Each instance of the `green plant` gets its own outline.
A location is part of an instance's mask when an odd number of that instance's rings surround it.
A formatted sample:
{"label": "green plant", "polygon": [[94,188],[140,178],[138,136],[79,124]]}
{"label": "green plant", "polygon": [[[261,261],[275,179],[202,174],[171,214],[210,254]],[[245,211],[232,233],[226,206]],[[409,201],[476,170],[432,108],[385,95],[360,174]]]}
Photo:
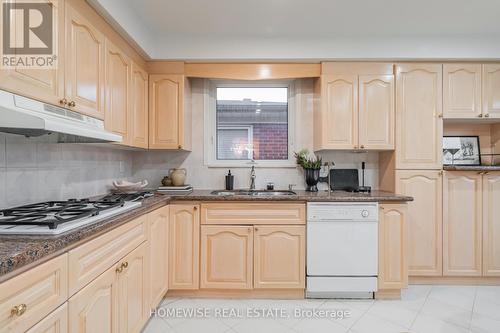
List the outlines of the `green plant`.
{"label": "green plant", "polygon": [[315,156],[313,153],[312,157],[307,149],[303,149],[298,152],[294,152],[294,155],[296,159],[296,163],[305,169],[320,169],[322,165],[322,158],[320,157]]}

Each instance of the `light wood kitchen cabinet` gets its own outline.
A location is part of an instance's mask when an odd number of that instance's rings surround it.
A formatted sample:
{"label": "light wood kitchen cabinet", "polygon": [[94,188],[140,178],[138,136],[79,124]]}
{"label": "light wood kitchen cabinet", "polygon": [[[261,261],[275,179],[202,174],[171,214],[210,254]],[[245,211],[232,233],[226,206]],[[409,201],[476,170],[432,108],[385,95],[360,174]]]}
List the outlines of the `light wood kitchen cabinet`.
{"label": "light wood kitchen cabinet", "polygon": [[442,140],[443,132],[442,109],[442,64],[431,64],[421,63],[419,64],[397,64],[396,70],[396,169],[442,169]]}
{"label": "light wood kitchen cabinet", "polygon": [[68,296],[68,274],[67,255],[64,254],[51,260],[0,284],[0,331],[5,332],[24,332],[45,317],[59,306],[65,302]]}
{"label": "light wood kitchen cabinet", "polygon": [[380,205],[379,218],[379,263],[378,286],[378,290],[389,289],[401,289],[406,287],[408,283],[407,243],[407,228],[406,224],[407,208],[407,204],[385,204]]}
{"label": "light wood kitchen cabinet", "polygon": [[442,172],[431,170],[396,170],[396,187],[395,191],[400,194],[407,195],[413,197],[414,201],[408,203],[407,225],[408,231],[408,267],[410,276],[442,276],[442,205],[443,201],[442,196]]}
{"label": "light wood kitchen cabinet", "polygon": [[305,226],[268,226],[260,225],[254,227],[254,288],[259,289],[267,288],[274,289],[278,288],[299,289],[305,288]]}
{"label": "light wood kitchen cabinet", "polygon": [[147,268],[148,255],[147,246],[144,242],[137,248],[121,260],[119,269],[124,269],[117,274],[119,289],[119,300],[118,298],[119,314],[118,320],[119,328],[119,332],[127,333],[140,332],[148,317],[150,309],[148,299],[148,292],[147,287],[149,276]]}
{"label": "light wood kitchen cabinet", "polygon": [[332,149],[339,150],[355,150],[359,149],[374,150],[389,150],[394,149],[394,127],[395,121],[393,64],[385,63],[356,63],[328,62],[322,64],[322,75],[315,85],[314,124],[314,150]]}
{"label": "light wood kitchen cabinet", "polygon": [[315,115],[315,120],[319,138],[315,144],[315,150],[330,149],[356,149],[358,144],[358,77],[354,74],[348,75],[322,75],[321,80],[321,111]]}
{"label": "light wood kitchen cabinet", "polygon": [[252,289],[253,261],[253,226],[229,226],[203,225],[201,228],[201,249],[200,288],[227,289]]}
{"label": "light wood kitchen cabinet", "polygon": [[126,144],[129,142],[128,133],[128,119],[130,99],[129,95],[130,89],[130,81],[131,63],[127,56],[118,48],[106,39],[105,44],[105,125],[106,129],[123,137],[122,144]]}
{"label": "light wood kitchen cabinet", "polygon": [[[64,97],[64,76],[65,60],[64,7],[65,1],[61,0],[55,1],[47,0],[47,3],[51,3],[54,7],[54,31],[58,31],[57,37],[57,41],[54,41],[53,47],[57,47],[57,59],[53,61],[55,64],[54,69],[30,69],[22,68],[6,69],[4,68],[0,69],[0,88],[5,90],[48,103],[58,105]],[[18,0],[14,1],[9,1],[16,3],[21,1]],[[15,34],[15,36],[22,36],[22,34]]]}
{"label": "light wood kitchen cabinet", "polygon": [[484,64],[483,67],[482,80],[483,78],[483,117],[488,118],[500,118],[500,64]]}
{"label": "light wood kitchen cabinet", "polygon": [[183,75],[154,74],[149,76],[149,148],[154,149],[176,149],[191,150],[191,118],[190,91],[189,80]]}
{"label": "light wood kitchen cabinet", "polygon": [[446,172],[443,184],[443,275],[448,276],[480,276],[482,273],[482,179],[481,174],[465,172]]}
{"label": "light wood kitchen cabinet", "polygon": [[68,308],[67,303],[65,303],[59,307],[37,324],[26,332],[29,333],[68,333]]}
{"label": "light wood kitchen cabinet", "polygon": [[119,301],[120,289],[116,271],[121,265],[117,264],[100,275],[94,280],[69,299],[69,333],[93,333],[98,332],[119,333],[119,321],[120,305]]}
{"label": "light wood kitchen cabinet", "polygon": [[149,279],[149,304],[150,308],[155,308],[162,300],[168,289],[168,238],[169,206],[165,206],[148,214],[149,228],[149,236],[148,240],[149,244],[149,271],[148,275]]}
{"label": "light wood kitchen cabinet", "polygon": [[200,228],[199,205],[195,204],[170,204],[169,223],[169,289],[199,289],[199,258]]}
{"label": "light wood kitchen cabinet", "polygon": [[371,150],[389,150],[394,149],[395,118],[394,99],[394,75],[359,75],[359,148]]}
{"label": "light wood kitchen cabinet", "polygon": [[488,172],[482,176],[483,178],[483,193],[482,197],[483,225],[483,276],[500,276],[500,204],[500,173],[496,172]]}
{"label": "light wood kitchen cabinet", "polygon": [[66,39],[65,48],[66,52],[65,57],[65,92],[66,106],[77,111],[97,118],[104,119],[105,113],[104,99],[105,89],[104,85],[105,73],[105,36],[91,24],[86,18],[81,15],[67,3],[66,6]]}
{"label": "light wood kitchen cabinet", "polygon": [[481,64],[444,64],[443,69],[443,115],[445,119],[451,119],[455,118],[462,119],[482,117],[481,100],[481,74],[482,68]]}
{"label": "light wood kitchen cabinet", "polygon": [[129,110],[128,123],[129,124],[128,131],[129,145],[136,147],[147,149],[149,140],[148,133],[149,122],[148,111],[148,93],[149,89],[148,76],[147,72],[140,68],[136,63],[132,62],[131,73],[131,88],[130,95],[131,101]]}

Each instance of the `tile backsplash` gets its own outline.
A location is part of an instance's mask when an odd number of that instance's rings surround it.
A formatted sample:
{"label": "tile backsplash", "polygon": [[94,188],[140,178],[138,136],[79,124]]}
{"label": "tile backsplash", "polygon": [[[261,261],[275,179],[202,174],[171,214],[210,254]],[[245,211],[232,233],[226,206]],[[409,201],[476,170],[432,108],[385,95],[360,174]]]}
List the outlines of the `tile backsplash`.
{"label": "tile backsplash", "polygon": [[26,138],[22,136],[0,133],[0,209],[26,204],[50,200],[59,200],[92,196],[108,192],[113,180],[132,177],[132,152],[94,145],[58,144],[50,142],[50,137]]}

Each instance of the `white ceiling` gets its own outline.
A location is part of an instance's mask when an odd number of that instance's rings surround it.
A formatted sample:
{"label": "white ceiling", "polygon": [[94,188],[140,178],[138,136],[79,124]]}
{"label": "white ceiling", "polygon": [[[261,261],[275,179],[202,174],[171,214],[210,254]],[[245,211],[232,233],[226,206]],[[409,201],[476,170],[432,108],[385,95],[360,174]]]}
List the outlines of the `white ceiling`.
{"label": "white ceiling", "polygon": [[237,59],[326,59],[353,58],[366,59],[429,58],[481,58],[500,59],[500,0],[288,0],[88,0],[129,34],[152,59],[218,60]]}

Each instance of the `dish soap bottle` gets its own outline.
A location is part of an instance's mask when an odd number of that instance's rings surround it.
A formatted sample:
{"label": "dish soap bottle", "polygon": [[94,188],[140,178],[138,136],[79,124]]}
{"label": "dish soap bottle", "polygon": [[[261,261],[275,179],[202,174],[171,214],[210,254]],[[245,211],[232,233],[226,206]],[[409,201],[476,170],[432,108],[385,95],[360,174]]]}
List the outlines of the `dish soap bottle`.
{"label": "dish soap bottle", "polygon": [[234,182],[234,176],[232,175],[230,169],[228,173],[225,177],[225,190],[233,190]]}

